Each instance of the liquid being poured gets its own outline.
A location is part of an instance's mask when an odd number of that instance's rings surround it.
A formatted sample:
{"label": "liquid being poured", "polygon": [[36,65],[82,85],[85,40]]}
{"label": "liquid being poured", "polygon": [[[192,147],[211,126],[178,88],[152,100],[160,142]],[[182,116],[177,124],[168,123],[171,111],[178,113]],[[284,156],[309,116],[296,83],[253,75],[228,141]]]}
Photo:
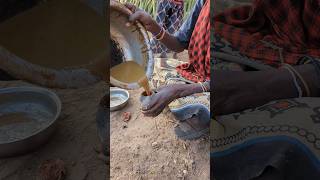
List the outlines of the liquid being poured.
{"label": "liquid being poured", "polygon": [[119,81],[127,83],[133,83],[137,82],[140,86],[140,87],[144,88],[145,91],[148,96],[151,95],[150,87],[149,84],[148,79],[145,74],[144,68],[134,61],[127,61],[125,62],[124,62],[111,68],[110,73],[111,76]]}
{"label": "liquid being poured", "polygon": [[149,81],[148,83],[148,79],[145,75],[143,78],[139,80],[138,85],[139,83],[140,87],[143,87],[145,91],[147,96],[150,96],[152,94],[150,88]]}

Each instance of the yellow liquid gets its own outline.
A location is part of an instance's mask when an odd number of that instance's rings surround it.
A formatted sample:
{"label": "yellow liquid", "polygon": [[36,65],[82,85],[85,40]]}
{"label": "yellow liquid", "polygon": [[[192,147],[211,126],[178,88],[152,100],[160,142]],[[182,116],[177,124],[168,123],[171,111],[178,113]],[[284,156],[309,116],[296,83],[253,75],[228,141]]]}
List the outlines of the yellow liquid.
{"label": "yellow liquid", "polygon": [[51,0],[19,14],[11,18],[0,24],[0,45],[7,49],[19,57],[32,63],[51,68],[78,67],[82,65],[86,65],[95,60],[105,53],[107,48],[106,37],[106,22],[105,18],[101,16],[88,6],[79,0]]}
{"label": "yellow liquid", "polygon": [[140,79],[138,83],[139,83],[140,87],[144,88],[146,95],[149,96],[152,94],[150,88],[149,81],[148,83],[148,79],[145,75],[144,77]]}
{"label": "yellow liquid", "polygon": [[148,79],[145,74],[144,68],[134,61],[127,61],[125,62],[124,62],[111,68],[110,73],[111,76],[117,80],[123,82],[127,83],[131,83],[138,82],[139,85],[144,88],[147,94],[148,95],[152,94],[151,93],[149,84]]}

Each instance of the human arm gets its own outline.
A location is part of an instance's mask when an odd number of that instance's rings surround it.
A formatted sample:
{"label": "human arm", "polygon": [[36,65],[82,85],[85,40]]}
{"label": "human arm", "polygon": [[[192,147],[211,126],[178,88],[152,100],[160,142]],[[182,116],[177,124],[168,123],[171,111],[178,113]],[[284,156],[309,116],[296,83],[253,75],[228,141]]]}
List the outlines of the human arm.
{"label": "human arm", "polygon": [[[149,104],[148,104],[144,107],[142,107],[142,111],[144,115],[154,117],[160,114],[166,106],[176,99],[194,94],[203,92],[203,89],[199,83],[195,83],[193,84],[176,84],[165,86],[157,90],[157,94],[156,92],[151,98]],[[210,91],[209,82],[203,83],[206,87],[207,91]]]}
{"label": "human arm", "polygon": [[[167,32],[165,32],[164,37],[160,40],[165,46],[174,51],[179,52],[183,51],[183,50],[188,48],[189,42],[195,25],[201,10],[204,3],[204,1],[202,0],[197,0],[193,8],[190,12],[188,17],[186,18],[184,22],[180,28],[175,34],[171,34]],[[135,22],[138,21],[144,25],[147,30],[153,34],[153,36],[160,34],[161,30],[162,27],[146,12],[130,3],[126,3],[126,7],[130,9],[133,13],[129,18],[129,22],[128,25],[130,25]]]}
{"label": "human arm", "polygon": [[[154,36],[155,36],[160,33],[160,32],[162,28],[148,13],[132,4],[128,3],[125,3],[126,7],[130,9],[133,13],[129,18],[129,22],[131,22],[126,25],[130,26],[133,23],[137,21],[138,21],[143,24],[147,31],[151,32]],[[167,48],[172,50],[176,52],[181,52],[185,49],[184,48],[180,43],[176,37],[172,35],[167,32],[165,32],[164,37],[160,40]]]}
{"label": "human arm", "polygon": [[[257,107],[272,101],[280,99],[285,99],[298,97],[297,89],[291,76],[287,69],[280,68],[280,69],[261,71],[242,72],[224,71],[219,71],[217,70],[213,72],[213,88],[212,99],[213,113],[215,116],[224,115],[241,111],[247,109]],[[320,94],[319,78],[313,65],[310,64],[306,65],[302,65],[294,67],[301,75],[307,83],[311,92],[310,96],[314,96],[318,97]],[[304,91],[301,81],[298,82]]]}

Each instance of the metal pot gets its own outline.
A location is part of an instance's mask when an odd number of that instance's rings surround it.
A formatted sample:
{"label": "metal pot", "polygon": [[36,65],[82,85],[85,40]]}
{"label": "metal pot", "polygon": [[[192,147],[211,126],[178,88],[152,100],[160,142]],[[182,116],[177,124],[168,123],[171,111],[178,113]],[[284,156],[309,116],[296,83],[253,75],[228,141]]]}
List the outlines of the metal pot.
{"label": "metal pot", "polygon": [[[4,141],[0,141],[0,157],[5,157],[23,154],[31,151],[35,149],[43,144],[48,141],[51,136],[56,128],[56,123],[61,111],[61,104],[60,100],[56,94],[48,90],[43,88],[33,87],[14,87],[12,88],[6,88],[0,89],[0,116],[4,116],[17,113],[23,113],[25,118],[29,117],[33,117],[34,122],[39,122],[37,121],[45,122],[41,128],[35,132],[27,133],[22,137],[12,140],[8,139]],[[16,124],[2,125],[0,130],[5,132],[12,131],[20,131]],[[13,121],[17,119],[12,118],[7,120]],[[24,128],[28,128],[26,126],[24,127],[21,125],[19,126]]]}
{"label": "metal pot", "polygon": [[[150,79],[153,72],[154,61],[153,56],[150,44],[150,39],[148,34],[146,30],[140,23],[136,23],[135,25],[128,27],[126,25],[128,18],[132,12],[122,4],[116,1],[110,1],[110,33],[111,39],[117,43],[120,50],[123,54],[123,58],[122,61],[134,61],[141,65],[141,66],[145,67],[146,75]],[[110,78],[110,82],[112,85],[126,89],[135,89],[139,88],[138,83],[127,83],[119,81],[111,76]],[[112,53],[111,56],[112,59]]]}
{"label": "metal pot", "polygon": [[[0,43],[0,65],[1,69],[16,78],[28,81],[42,86],[58,88],[76,88],[85,87],[96,83],[102,80],[106,80],[107,69],[107,57],[108,55],[106,50],[101,50],[95,55],[91,56],[82,64],[77,65],[77,64],[72,65],[67,63],[63,65],[64,62],[68,62],[68,59],[58,59],[54,60],[62,63],[62,67],[55,67],[49,64],[45,65],[42,64],[27,58],[21,54],[17,54],[11,51],[7,44]],[[84,3],[76,1],[70,1],[56,0],[54,1],[48,1],[38,4],[37,7],[29,9],[17,16],[12,17],[11,19],[20,20],[25,16],[38,10],[39,9],[49,7],[53,7],[52,11],[45,11],[44,16],[42,17],[38,17],[29,22],[40,22],[34,26],[40,27],[38,31],[46,31],[42,29],[42,27],[46,27],[41,24],[42,20],[49,23],[52,27],[60,27],[64,24],[50,24],[51,21],[56,22],[63,22],[65,21],[55,19],[55,9],[64,9],[60,11],[67,11],[65,7],[77,4],[82,7]],[[104,26],[105,20],[103,9],[105,8],[103,0],[85,0],[88,5],[88,11],[92,11],[89,7],[94,8],[97,12],[95,19],[95,24],[101,24],[101,27],[94,27],[97,29],[93,31],[83,31],[87,33],[81,35],[84,37],[83,42],[87,39],[94,39],[94,35],[101,34],[101,39],[99,44],[104,44],[103,42],[106,38]],[[12,27],[12,24],[5,24],[12,21],[6,21],[0,24],[0,29],[3,29],[0,33],[1,37],[7,36],[9,37],[13,37],[17,34],[21,35],[21,41],[26,41],[28,36],[30,33],[24,31],[25,25],[19,21],[13,25],[18,29],[21,29],[22,32],[10,32],[13,33],[8,35],[5,27]],[[25,52],[38,51],[42,51],[30,45],[25,47]],[[94,22],[85,19],[78,21],[86,25]],[[78,20],[76,15],[81,12],[71,10],[73,13],[75,21]],[[77,49],[79,45],[72,44],[70,49]],[[43,44],[50,43],[44,37]],[[100,49],[108,49],[106,45]],[[48,32],[48,37],[50,36],[52,32]],[[71,27],[61,27],[67,29]],[[52,54],[56,53],[53,49]],[[36,33],[32,33],[36,37]],[[51,54],[46,55],[51,57]],[[34,25],[28,25],[32,27]],[[94,43],[91,40],[90,43]],[[44,60],[47,57],[43,57]]]}

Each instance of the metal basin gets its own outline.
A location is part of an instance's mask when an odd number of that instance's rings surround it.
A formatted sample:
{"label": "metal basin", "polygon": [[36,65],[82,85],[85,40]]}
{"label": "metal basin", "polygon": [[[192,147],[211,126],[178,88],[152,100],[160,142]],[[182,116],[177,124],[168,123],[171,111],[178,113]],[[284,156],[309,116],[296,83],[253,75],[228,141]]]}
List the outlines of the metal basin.
{"label": "metal basin", "polygon": [[128,103],[129,97],[129,92],[123,89],[117,88],[110,88],[110,109],[111,111],[115,111],[123,108]]}
{"label": "metal basin", "polygon": [[[129,15],[133,13],[122,4],[116,1],[110,1],[110,32],[111,40],[116,42],[123,56],[122,61],[134,61],[141,65],[141,66],[145,67],[146,75],[149,79],[153,72],[153,67],[154,63],[152,51],[150,45],[150,39],[147,32],[143,26],[138,23],[129,27],[125,26],[127,24]],[[112,85],[126,89],[136,89],[140,86],[136,83],[127,83],[119,81],[111,76],[110,78],[110,82]],[[111,59],[113,56],[111,53]]]}
{"label": "metal basin", "polygon": [[46,142],[53,133],[56,126],[56,121],[61,111],[61,104],[60,100],[56,94],[46,89],[34,87],[15,87],[13,88],[6,88],[0,89],[0,157],[4,157],[17,155],[29,152]]}
{"label": "metal basin", "polygon": [[[75,88],[86,87],[108,78],[107,75],[108,55],[106,39],[107,39],[106,28],[106,17],[104,17],[105,5],[103,0],[84,0],[87,4],[77,0],[66,1],[64,0],[53,0],[40,3],[34,7],[20,13],[3,22],[0,23],[0,65],[1,69],[16,78],[46,87],[63,88]],[[22,3],[21,1],[17,6]]]}

